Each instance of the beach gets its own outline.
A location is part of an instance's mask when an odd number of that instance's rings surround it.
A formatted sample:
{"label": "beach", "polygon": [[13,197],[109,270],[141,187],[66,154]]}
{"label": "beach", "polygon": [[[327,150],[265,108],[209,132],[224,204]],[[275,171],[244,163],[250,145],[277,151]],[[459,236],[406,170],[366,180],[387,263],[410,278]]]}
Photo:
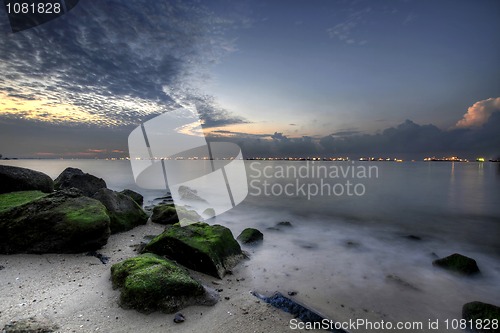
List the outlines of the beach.
{"label": "beach", "polygon": [[245,261],[232,272],[221,280],[203,274],[190,271],[192,275],[212,288],[222,289],[219,302],[214,306],[192,306],[180,311],[186,318],[185,322],[177,324],[173,321],[175,315],[158,312],[147,314],[121,308],[118,303],[119,291],[113,290],[110,278],[110,268],[112,264],[137,255],[132,246],[138,244],[145,235],[160,233],[164,227],[150,223],[133,230],[111,236],[107,245],[98,252],[109,257],[109,262],[105,264],[95,257],[84,254],[54,254],[32,255],[28,254],[0,255],[0,291],[1,299],[0,328],[12,321],[33,317],[38,319],[47,320],[59,326],[58,332],[271,332],[288,332],[289,321],[292,316],[265,303],[250,294],[251,284],[245,272]]}
{"label": "beach", "polygon": [[[337,196],[295,197],[253,195],[251,191],[243,203],[208,222],[228,227],[235,237],[245,228],[252,227],[263,231],[265,241],[255,246],[241,245],[249,257],[234,268],[231,274],[219,279],[191,271],[191,275],[209,287],[220,290],[220,301],[214,306],[191,306],[181,310],[187,321],[179,324],[173,323],[174,315],[157,312],[146,314],[121,308],[119,304],[120,291],[112,289],[110,265],[138,255],[133,249],[148,235],[159,235],[165,227],[151,222],[128,231],[111,235],[106,245],[96,252],[110,258],[106,265],[97,258],[85,254],[26,254],[0,255],[0,286],[1,300],[0,327],[11,321],[32,317],[48,320],[58,325],[61,332],[157,332],[165,331],[194,332],[291,332],[293,316],[258,299],[249,292],[255,292],[269,297],[279,291],[328,319],[341,323],[362,320],[374,323],[421,323],[423,328],[411,330],[421,332],[441,332],[460,331],[444,327],[445,321],[460,320],[464,303],[478,301],[494,304],[500,291],[498,257],[498,214],[496,185],[497,173],[494,164],[482,166],[471,163],[457,165],[445,164],[393,164],[377,164],[380,177],[373,179],[351,179],[366,186],[366,195],[358,197]],[[144,195],[144,206],[155,204],[165,191],[142,190],[135,188],[128,161],[10,161],[9,163],[44,171],[53,179],[67,166],[75,166],[105,179],[109,188],[116,190],[131,188]],[[460,253],[476,260],[481,272],[479,276],[464,277],[433,266],[433,261],[453,253]],[[269,181],[284,187],[292,179],[255,177],[256,172],[248,174],[248,180]],[[360,327],[349,332],[388,332],[388,328]],[[318,184],[319,178],[309,177],[298,179],[305,184]],[[440,322],[437,328],[428,327],[431,322]],[[274,161],[259,167],[273,168]]]}

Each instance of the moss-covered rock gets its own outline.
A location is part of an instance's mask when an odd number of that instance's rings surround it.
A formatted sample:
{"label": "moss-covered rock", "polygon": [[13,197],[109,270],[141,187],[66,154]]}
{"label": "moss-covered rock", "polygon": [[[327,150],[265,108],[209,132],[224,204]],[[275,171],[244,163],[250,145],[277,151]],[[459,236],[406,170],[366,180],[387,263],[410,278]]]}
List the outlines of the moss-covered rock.
{"label": "moss-covered rock", "polygon": [[200,215],[193,210],[189,210],[184,207],[180,206],[176,206],[173,204],[161,204],[154,207],[153,212],[151,217],[151,221],[155,223],[166,225],[174,224],[179,222],[179,215],[192,221],[197,222],[202,219]]}
{"label": "moss-covered rock", "polygon": [[145,247],[144,252],[150,252],[166,256],[189,268],[220,278],[224,276],[228,270],[232,269],[244,257],[239,245],[228,228],[218,225],[210,225],[199,222],[182,227],[178,224],[167,226],[164,232],[156,237]]}
{"label": "moss-covered rock", "polygon": [[148,217],[142,208],[130,197],[112,190],[103,188],[99,190],[94,194],[93,198],[101,202],[106,207],[110,220],[110,227],[111,233],[115,233],[129,230],[139,225],[146,224]]}
{"label": "moss-covered rock", "polygon": [[201,284],[189,276],[185,269],[179,267],[170,261],[153,254],[149,253],[133,258],[127,259],[119,263],[115,264],[111,267],[111,276],[113,287],[121,289],[120,302],[122,306],[136,309],[143,312],[149,312],[159,310],[169,313],[175,312],[186,306],[197,304],[212,305],[217,302],[217,297],[207,292]]}
{"label": "moss-covered rock", "polygon": [[475,260],[457,253],[456,253],[447,257],[439,259],[433,261],[433,265],[465,275],[471,275],[479,273],[480,271]]}
{"label": "moss-covered rock", "polygon": [[[467,320],[469,327],[472,332],[485,333],[500,333],[500,328],[497,324],[496,330],[491,324],[494,319],[500,325],[500,307],[490,304],[476,301],[464,304],[462,310],[462,318]],[[483,327],[475,327],[474,325],[470,325],[470,320],[472,320],[472,323],[476,323],[481,322]],[[485,327],[487,322],[491,323],[490,324],[487,330]]]}
{"label": "moss-covered rock", "polygon": [[259,242],[263,240],[263,234],[259,230],[252,228],[245,228],[240,234],[237,238],[241,243],[246,244],[250,244]]}
{"label": "moss-covered rock", "polygon": [[49,193],[54,190],[54,184],[51,178],[47,174],[29,169],[14,166],[0,165],[0,193],[5,193],[21,191],[28,191],[35,190]]}
{"label": "moss-covered rock", "polygon": [[[36,198],[40,194],[23,192],[16,194],[12,193],[10,198],[11,206],[0,211],[0,253],[74,253],[95,250],[105,245],[110,234],[109,225],[110,221],[104,206],[96,200],[83,196],[77,191],[62,191]],[[34,199],[29,201],[29,196]]]}
{"label": "moss-covered rock", "polygon": [[120,193],[128,196],[132,198],[138,205],[142,207],[144,201],[144,197],[141,194],[129,189],[126,189],[120,192]]}
{"label": "moss-covered rock", "polygon": [[54,188],[57,190],[65,189],[76,188],[82,191],[84,195],[91,197],[93,195],[101,188],[106,188],[107,186],[104,180],[87,173],[85,173],[80,169],[68,167],[54,180]]}

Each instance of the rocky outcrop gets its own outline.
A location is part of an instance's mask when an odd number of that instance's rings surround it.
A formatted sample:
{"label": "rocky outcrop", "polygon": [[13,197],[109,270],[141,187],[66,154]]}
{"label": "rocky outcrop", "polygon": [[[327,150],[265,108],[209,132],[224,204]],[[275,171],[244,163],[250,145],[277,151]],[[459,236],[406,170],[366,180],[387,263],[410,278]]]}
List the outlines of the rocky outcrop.
{"label": "rocky outcrop", "polygon": [[479,273],[480,271],[475,260],[457,253],[456,253],[449,256],[433,261],[433,265],[465,275],[473,275]]}
{"label": "rocky outcrop", "polygon": [[228,270],[232,269],[244,256],[238,243],[234,238],[230,230],[224,226],[216,225],[211,226],[205,223],[195,223],[182,227],[178,224],[167,226],[164,232],[156,237],[144,248],[144,252],[151,252],[159,255],[163,255],[189,268],[215,277],[222,278]]}
{"label": "rocky outcrop", "polygon": [[80,169],[68,167],[56,178],[54,182],[54,186],[56,190],[74,188],[76,188],[82,191],[84,195],[91,197],[99,190],[107,187],[105,181],[101,178],[96,177],[87,173],[85,173]]}
{"label": "rocky outcrop", "polygon": [[245,228],[237,238],[241,243],[246,244],[254,244],[262,241],[263,239],[263,234],[259,230],[252,228]]}
{"label": "rocky outcrop", "polygon": [[129,189],[126,189],[124,190],[118,193],[120,193],[126,195],[132,198],[138,205],[142,207],[144,202],[144,198],[141,194],[136,192]]}
{"label": "rocky outcrop", "polygon": [[[495,319],[500,326],[500,307],[490,304],[476,301],[464,304],[462,310],[462,318],[466,320],[470,331],[480,333],[500,333],[500,328],[497,324],[496,327],[492,325]],[[483,325],[479,326],[473,324],[477,324],[480,323]],[[486,326],[488,322],[490,324]]]}
{"label": "rocky outcrop", "polygon": [[131,197],[103,187],[94,194],[93,198],[101,202],[106,207],[110,220],[110,227],[111,233],[115,233],[129,230],[139,225],[147,224],[148,216],[144,211]]}
{"label": "rocky outcrop", "polygon": [[121,307],[129,308],[133,308],[142,312],[150,312],[158,310],[168,313],[173,313],[187,306],[194,305],[214,305],[218,299],[217,293],[207,291],[202,285],[187,274],[186,270],[176,265],[172,262],[150,253],[133,258],[127,259],[119,263],[113,265],[111,269],[111,276],[113,287],[121,289],[120,300]]}
{"label": "rocky outcrop", "polygon": [[151,217],[152,222],[167,225],[174,224],[179,222],[178,211],[182,217],[194,222],[198,222],[203,218],[193,210],[189,210],[181,206],[177,206],[177,207],[173,204],[161,204],[154,207]]}
{"label": "rocky outcrop", "polygon": [[0,202],[11,202],[10,206],[4,204],[0,214],[0,253],[75,253],[95,250],[105,245],[110,234],[109,225],[110,221],[105,208],[99,201],[83,196],[79,190],[66,190],[43,196],[36,195],[32,192],[17,192],[0,195]]}
{"label": "rocky outcrop", "polygon": [[41,172],[19,167],[0,165],[0,193],[6,193],[20,191],[28,191],[35,190],[47,193],[54,191],[54,184],[51,178],[47,175]]}

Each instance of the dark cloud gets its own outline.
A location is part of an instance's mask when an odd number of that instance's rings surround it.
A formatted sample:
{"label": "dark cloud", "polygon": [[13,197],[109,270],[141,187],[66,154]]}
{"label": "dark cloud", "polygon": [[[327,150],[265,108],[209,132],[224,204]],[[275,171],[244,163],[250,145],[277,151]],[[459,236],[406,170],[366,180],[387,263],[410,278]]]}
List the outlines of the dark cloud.
{"label": "dark cloud", "polygon": [[270,157],[274,156],[283,157],[301,157],[343,155],[348,155],[352,157],[371,155],[380,156],[397,156],[407,158],[421,158],[431,155],[442,156],[450,154],[456,154],[471,158],[481,155],[495,158],[500,155],[500,112],[494,112],[490,117],[487,123],[478,128],[470,129],[455,129],[444,131],[433,125],[420,125],[408,120],[395,127],[388,128],[377,134],[355,134],[344,136],[330,135],[316,139],[311,137],[291,138],[277,132],[272,135],[270,140],[240,136],[224,137],[224,141],[230,141],[240,145],[245,157]]}
{"label": "dark cloud", "polygon": [[214,130],[207,134],[210,137],[222,137],[224,138],[228,136],[236,136],[240,138],[266,138],[266,137],[270,138],[273,134],[253,134],[241,132],[232,131],[228,130]]}
{"label": "dark cloud", "polygon": [[[154,1],[82,0],[72,11],[58,19],[34,28],[19,33],[0,36],[0,52],[2,59],[0,66],[0,91],[8,92],[11,96],[26,99],[53,99],[57,103],[66,103],[81,107],[86,112],[95,115],[103,115],[111,120],[104,125],[110,126],[131,124],[172,109],[175,99],[164,90],[167,85],[170,93],[206,74],[206,67],[218,60],[228,43],[223,37],[223,29],[236,23],[220,18],[199,4],[195,5],[188,1]],[[207,126],[216,126],[243,121],[205,100],[201,107]],[[193,100],[203,97],[192,95],[186,97]]]}
{"label": "dark cloud", "polygon": [[287,136],[283,135],[283,133],[276,132],[270,137],[274,140],[282,141],[286,141],[288,140]]}

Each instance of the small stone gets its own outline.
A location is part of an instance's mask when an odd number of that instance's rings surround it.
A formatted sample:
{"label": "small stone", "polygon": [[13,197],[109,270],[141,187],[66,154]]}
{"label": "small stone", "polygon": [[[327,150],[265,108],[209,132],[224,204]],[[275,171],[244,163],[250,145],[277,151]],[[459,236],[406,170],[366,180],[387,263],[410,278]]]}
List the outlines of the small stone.
{"label": "small stone", "polygon": [[183,314],[181,313],[176,313],[174,319],[173,318],[174,323],[181,323],[185,321],[185,318]]}
{"label": "small stone", "polygon": [[289,296],[293,296],[297,295],[298,292],[294,291],[289,291],[288,294]]}

